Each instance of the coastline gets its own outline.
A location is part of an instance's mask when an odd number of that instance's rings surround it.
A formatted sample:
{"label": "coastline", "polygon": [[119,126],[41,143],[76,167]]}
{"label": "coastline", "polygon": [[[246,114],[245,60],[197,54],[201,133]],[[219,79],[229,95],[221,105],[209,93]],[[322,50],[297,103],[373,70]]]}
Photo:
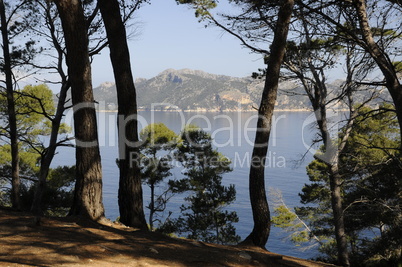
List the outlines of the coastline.
{"label": "coastline", "polygon": [[[185,110],[181,109],[171,110],[162,110],[142,109],[138,109],[138,111],[142,111],[161,112],[169,112],[173,113],[178,112],[199,113],[219,113],[240,112],[257,112],[257,110],[255,109],[241,110],[209,110],[205,109]],[[314,110],[310,109],[275,109],[274,112],[311,112]],[[106,113],[116,113],[119,111],[117,110],[97,110],[97,112]]]}

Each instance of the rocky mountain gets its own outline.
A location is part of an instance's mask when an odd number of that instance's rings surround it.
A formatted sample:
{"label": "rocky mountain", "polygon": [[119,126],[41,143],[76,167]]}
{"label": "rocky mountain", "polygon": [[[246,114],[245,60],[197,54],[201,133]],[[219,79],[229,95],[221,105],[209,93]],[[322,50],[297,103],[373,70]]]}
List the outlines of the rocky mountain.
{"label": "rocky mountain", "polygon": [[[162,72],[155,77],[148,79],[140,78],[135,81],[137,92],[137,102],[139,110],[172,110],[201,111],[213,111],[217,112],[224,111],[253,110],[259,106],[263,85],[263,81],[250,78],[239,78],[221,75],[210,74],[202,71],[186,69],[179,70],[169,69]],[[276,110],[310,110],[311,105],[308,98],[304,94],[302,89],[296,83],[290,82],[281,82],[279,86],[279,94],[277,99]],[[117,101],[115,84],[107,81],[94,89],[95,99],[100,102],[106,103],[106,109],[112,110],[116,108]],[[339,87],[337,83],[329,85],[330,91],[338,91]]]}

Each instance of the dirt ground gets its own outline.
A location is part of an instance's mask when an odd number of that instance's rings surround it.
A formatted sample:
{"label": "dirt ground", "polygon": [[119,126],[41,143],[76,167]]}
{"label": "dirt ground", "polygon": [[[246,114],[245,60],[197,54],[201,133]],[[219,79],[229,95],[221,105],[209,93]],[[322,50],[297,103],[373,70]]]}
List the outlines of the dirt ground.
{"label": "dirt ground", "polygon": [[166,237],[155,233],[141,231],[118,224],[106,221],[101,224],[80,220],[76,218],[41,218],[39,224],[32,215],[6,210],[0,210],[0,266],[170,266],[281,266],[333,266],[326,264],[299,259],[268,252],[262,249],[256,248],[210,244],[191,240]]}

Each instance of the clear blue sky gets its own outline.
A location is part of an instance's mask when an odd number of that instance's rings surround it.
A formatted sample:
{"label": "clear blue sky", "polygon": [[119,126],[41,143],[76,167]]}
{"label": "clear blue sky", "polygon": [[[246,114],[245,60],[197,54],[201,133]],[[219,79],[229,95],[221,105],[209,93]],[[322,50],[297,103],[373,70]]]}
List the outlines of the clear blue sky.
{"label": "clear blue sky", "polygon": [[[174,0],[151,0],[151,5],[145,5],[135,14],[139,17],[135,20],[141,24],[139,35],[129,41],[132,69],[135,78],[150,78],[169,68],[179,69],[186,68],[201,70],[215,74],[220,74],[238,77],[250,76],[252,72],[264,66],[260,55],[253,54],[247,49],[241,47],[240,42],[228,34],[223,34],[222,30],[214,27],[205,28],[203,23],[199,23],[192,10],[184,5],[177,5]],[[94,61],[93,68],[93,83],[95,87],[106,81],[113,81],[113,75],[109,60],[109,52],[106,48]],[[230,5],[223,4],[222,10],[230,12]]]}

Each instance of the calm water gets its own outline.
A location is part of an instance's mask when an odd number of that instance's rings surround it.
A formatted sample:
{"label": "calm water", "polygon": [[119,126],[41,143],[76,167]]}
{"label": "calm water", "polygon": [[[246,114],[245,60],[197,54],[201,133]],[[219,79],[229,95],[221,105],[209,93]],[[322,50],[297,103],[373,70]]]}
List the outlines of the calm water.
{"label": "calm water", "polygon": [[[162,122],[178,134],[185,124],[191,123],[197,125],[210,133],[214,139],[214,144],[220,152],[232,160],[233,172],[224,175],[223,182],[227,184],[235,184],[237,192],[237,199],[228,209],[235,210],[241,220],[236,225],[237,233],[244,239],[252,229],[253,225],[252,216],[248,193],[248,183],[249,161],[252,152],[256,121],[256,113],[249,112],[217,113],[189,113],[167,112],[148,112],[139,112],[140,124],[140,129],[150,123]],[[276,112],[274,116],[274,123],[271,133],[269,152],[267,160],[266,177],[266,188],[268,192],[272,189],[281,191],[285,202],[289,207],[300,205],[298,194],[304,184],[309,181],[304,167],[312,160],[312,153],[306,153],[304,161],[300,162],[311,142],[313,136],[310,112]],[[119,216],[117,200],[118,182],[118,170],[115,162],[118,155],[117,147],[116,118],[116,113],[98,113],[99,139],[100,139],[104,185],[104,203],[107,217],[114,220]],[[278,253],[305,258],[313,257],[316,251],[302,251],[285,238],[289,235],[281,229],[273,227],[267,246],[268,250]],[[53,166],[62,165],[75,165],[74,150],[70,148],[61,148],[54,159]],[[182,196],[177,196],[170,201],[167,210],[177,214],[182,201]],[[144,185],[144,203],[148,204],[149,194],[148,187]],[[174,177],[181,178],[180,169],[176,168],[173,172]],[[272,203],[276,199],[270,197]]]}

